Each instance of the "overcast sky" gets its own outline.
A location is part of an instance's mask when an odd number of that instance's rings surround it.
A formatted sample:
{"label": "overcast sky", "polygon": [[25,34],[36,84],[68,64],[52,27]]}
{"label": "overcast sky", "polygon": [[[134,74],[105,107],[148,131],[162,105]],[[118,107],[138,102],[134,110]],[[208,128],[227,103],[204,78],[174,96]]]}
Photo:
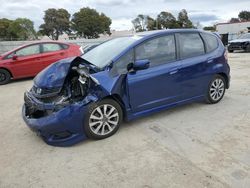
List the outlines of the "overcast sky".
{"label": "overcast sky", "polygon": [[204,26],[220,22],[228,21],[231,17],[237,17],[239,12],[246,9],[250,10],[250,0],[210,0],[206,1],[198,0],[0,0],[1,5],[0,14],[0,18],[5,18],[14,19],[18,17],[26,17],[32,20],[35,24],[37,29],[43,21],[44,11],[49,8],[65,8],[72,14],[77,11],[82,7],[89,7],[94,8],[98,11],[104,13],[112,19],[111,29],[123,30],[132,28],[131,20],[139,14],[147,14],[154,18],[155,18],[160,11],[168,11],[176,16],[181,9],[186,9],[188,12],[191,19],[194,23],[199,22]]}

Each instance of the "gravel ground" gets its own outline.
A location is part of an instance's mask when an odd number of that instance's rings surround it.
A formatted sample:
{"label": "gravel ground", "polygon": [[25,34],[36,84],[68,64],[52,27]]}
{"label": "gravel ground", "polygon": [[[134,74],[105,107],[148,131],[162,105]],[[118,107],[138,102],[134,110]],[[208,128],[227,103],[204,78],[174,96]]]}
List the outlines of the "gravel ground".
{"label": "gravel ground", "polygon": [[191,188],[212,187],[216,188],[225,187],[246,188],[250,187],[250,53],[234,53],[229,55],[232,76],[231,87],[226,93],[225,97],[219,104],[211,105],[200,103],[191,104],[158,113],[149,117],[143,118],[129,123],[125,123],[115,135],[107,139],[99,141],[86,141],[69,148],[59,148],[46,145],[43,141],[27,128],[21,117],[21,108],[23,101],[23,93],[33,85],[31,79],[12,82],[11,84],[0,87],[0,187],[84,187],[88,188],[95,187],[146,187],[180,187]]}

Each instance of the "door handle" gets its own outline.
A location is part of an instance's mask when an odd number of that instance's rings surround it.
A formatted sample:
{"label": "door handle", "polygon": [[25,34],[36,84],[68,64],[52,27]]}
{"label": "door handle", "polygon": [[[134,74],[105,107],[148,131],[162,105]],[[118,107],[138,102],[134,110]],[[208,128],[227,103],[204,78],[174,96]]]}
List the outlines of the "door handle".
{"label": "door handle", "polygon": [[172,70],[171,70],[169,74],[172,75],[177,73],[178,71],[178,69],[174,69]]}

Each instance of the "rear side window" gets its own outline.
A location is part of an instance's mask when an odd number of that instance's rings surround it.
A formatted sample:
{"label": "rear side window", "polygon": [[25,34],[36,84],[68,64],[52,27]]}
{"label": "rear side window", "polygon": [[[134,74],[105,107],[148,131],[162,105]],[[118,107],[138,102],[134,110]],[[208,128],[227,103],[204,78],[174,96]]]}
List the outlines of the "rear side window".
{"label": "rear side window", "polygon": [[214,51],[216,48],[217,50],[218,45],[218,42],[217,37],[211,34],[203,33],[201,33],[201,34],[204,39],[206,43],[207,54],[208,53]]}
{"label": "rear side window", "polygon": [[61,45],[63,49],[68,49],[69,47],[69,45],[65,44],[63,44]]}
{"label": "rear side window", "polygon": [[52,52],[62,50],[62,46],[58,44],[48,43],[47,44],[43,44],[43,52]]}
{"label": "rear side window", "polygon": [[188,58],[197,56],[205,54],[205,51],[204,44],[199,34],[197,33],[181,33],[183,34],[179,34],[180,48],[180,54],[181,58]]}
{"label": "rear side window", "polygon": [[150,62],[150,66],[155,66],[163,64],[176,60],[176,52],[175,39],[174,35],[166,35],[168,36],[159,37],[154,39],[148,40],[150,41],[145,42],[139,46],[135,49],[136,60],[141,60],[148,59]]}

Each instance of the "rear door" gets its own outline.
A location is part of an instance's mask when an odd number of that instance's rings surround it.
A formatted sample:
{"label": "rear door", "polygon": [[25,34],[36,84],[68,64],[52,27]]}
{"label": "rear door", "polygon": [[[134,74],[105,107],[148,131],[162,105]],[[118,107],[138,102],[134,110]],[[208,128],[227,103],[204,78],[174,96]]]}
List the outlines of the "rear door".
{"label": "rear door", "polygon": [[55,62],[62,59],[66,58],[68,56],[67,51],[63,46],[62,44],[56,43],[43,43],[42,46],[42,52],[41,56],[42,62],[44,66],[45,67],[46,67]]}
{"label": "rear door", "polygon": [[206,89],[208,85],[209,77],[207,73],[206,72],[206,66],[208,58],[205,52],[205,45],[203,41],[203,40],[198,32],[193,32],[195,33],[179,33],[178,36],[179,50],[181,62],[181,67],[179,71],[181,75],[181,83],[182,99],[184,100],[199,96],[204,95]]}
{"label": "rear door", "polygon": [[180,76],[178,69],[181,62],[177,61],[175,37],[174,35],[168,35],[166,36],[158,37],[147,41],[135,48],[135,60],[143,60],[148,59],[150,62],[150,67],[145,70],[141,70],[134,73],[128,73],[127,78],[130,101],[131,106],[134,112],[138,112],[173,103],[179,100],[181,95],[180,90],[180,82],[179,84]]}
{"label": "rear door", "polygon": [[[20,49],[11,54],[6,58],[11,59],[10,65],[14,75],[16,75],[16,78],[21,77],[33,76],[40,72],[43,68],[43,66],[41,62],[41,49],[39,44],[33,44],[35,45],[30,45],[26,47]],[[15,60],[12,60],[12,59],[15,54],[16,58]]]}

